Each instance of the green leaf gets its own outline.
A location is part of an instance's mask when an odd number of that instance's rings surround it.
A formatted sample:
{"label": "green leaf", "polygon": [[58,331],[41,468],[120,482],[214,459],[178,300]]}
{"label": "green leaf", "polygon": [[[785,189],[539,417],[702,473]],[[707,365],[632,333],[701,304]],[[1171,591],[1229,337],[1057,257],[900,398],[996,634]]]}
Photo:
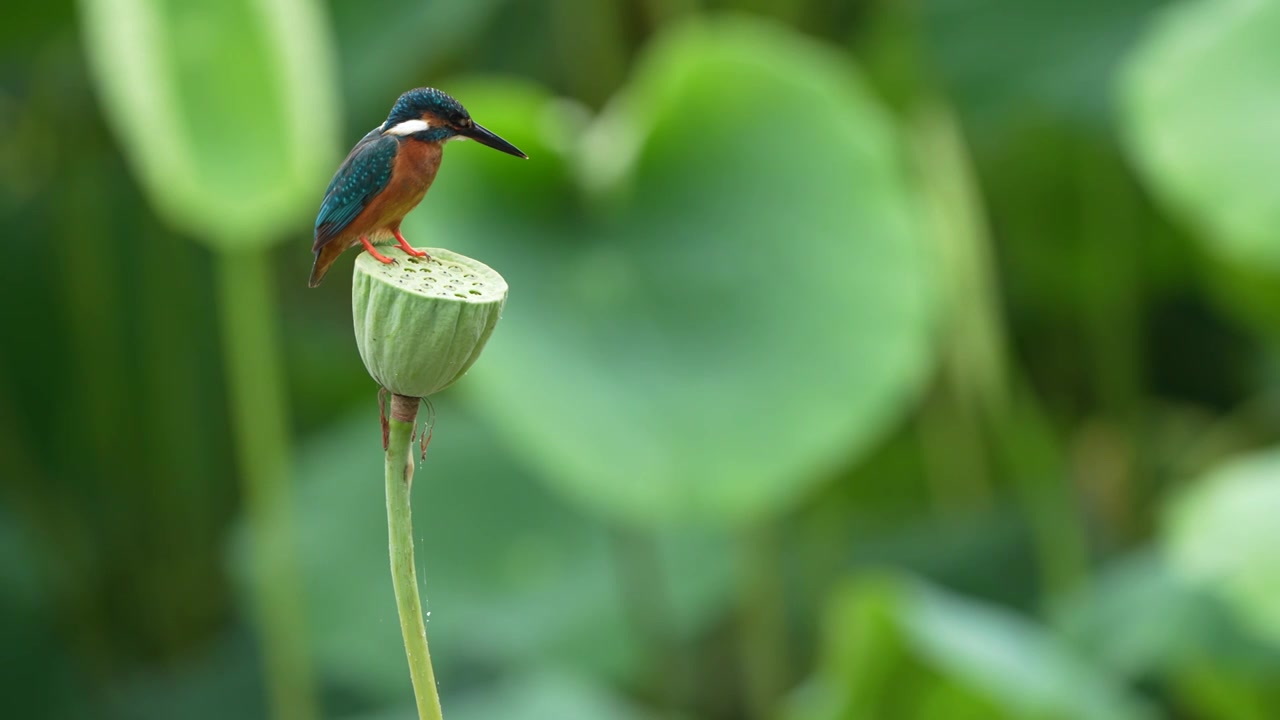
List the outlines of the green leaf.
{"label": "green leaf", "polygon": [[336,151],[336,83],[330,40],[323,10],[314,0],[231,0],[193,3],[180,0],[81,0],[82,23],[89,62],[104,109],[133,167],[161,215],[181,229],[222,247],[261,247],[289,228],[296,229],[323,191]]}
{"label": "green leaf", "polygon": [[1162,675],[1209,643],[1209,638],[1225,636],[1215,622],[1221,613],[1203,595],[1173,572],[1164,558],[1152,551],[1141,551],[1112,562],[1081,593],[1064,603],[1060,616],[1060,627],[1073,646],[1090,657],[1097,667],[1106,669],[1116,676],[1134,680]]}
{"label": "green leaf", "polygon": [[[607,689],[593,685],[587,679],[564,673],[535,671],[526,674],[486,684],[444,704],[443,711],[450,720],[549,720],[643,720],[652,716],[639,710]],[[417,711],[410,706],[399,710],[349,717],[343,720],[417,720]]]}
{"label": "green leaf", "polygon": [[420,83],[424,73],[474,39],[509,0],[431,0],[406,4],[401,0],[339,0],[331,3],[339,48],[345,96],[353,108],[390,107],[401,92]]}
{"label": "green leaf", "polygon": [[799,698],[791,717],[797,720],[851,720],[870,717],[917,718],[1057,718],[1122,719],[1151,717],[1144,704],[1068,650],[1042,628],[1007,611],[972,601],[924,584],[892,576],[880,576],[851,583],[835,594],[826,622],[827,644],[819,671]]}
{"label": "green leaf", "polygon": [[932,286],[915,217],[919,204],[901,169],[901,138],[844,60],[786,31],[745,21],[722,21],[686,27],[659,40],[644,57],[637,75],[603,117],[589,124],[580,112],[534,90],[475,86],[458,91],[477,119],[527,150],[532,159],[522,164],[482,148],[452,149],[424,210],[410,217],[415,231],[484,260],[505,274],[513,291],[500,332],[469,383],[497,425],[555,487],[595,510],[634,521],[691,520],[720,524],[747,521],[785,510],[838,468],[859,458],[911,405],[929,365]]}
{"label": "green leaf", "polygon": [[1165,514],[1164,541],[1173,569],[1197,586],[1227,602],[1239,617],[1257,632],[1275,642],[1280,642],[1280,574],[1275,552],[1280,543],[1280,527],[1275,520],[1280,514],[1280,449],[1241,458],[1212,471],[1171,500]]}
{"label": "green leaf", "polygon": [[1280,73],[1280,3],[1263,0],[1199,0],[1177,4],[1155,23],[1128,66],[1123,87],[1129,146],[1147,182],[1162,201],[1202,232],[1210,248],[1240,263],[1280,270],[1280,184],[1274,181],[1276,167],[1280,166],[1280,96],[1276,83]]}
{"label": "green leaf", "polygon": [[67,717],[129,718],[133,720],[162,720],[179,717],[195,720],[223,720],[230,717],[251,719],[268,717],[264,706],[263,669],[258,663],[260,655],[247,636],[240,633],[229,633],[202,644],[198,653],[180,663],[151,665],[134,672],[113,687],[104,707],[95,707],[92,712]]}
{"label": "green leaf", "polygon": [[1177,689],[1177,708],[1184,716],[1228,719],[1267,718],[1275,704],[1274,677],[1280,652],[1252,636],[1233,616],[1226,604],[1211,596],[1207,590],[1174,569],[1166,555],[1147,548],[1112,562],[1081,592],[1063,605],[1059,624],[1067,641],[1088,659],[1094,668],[1130,682],[1156,683]]}
{"label": "green leaf", "polygon": [[653,716],[639,710],[606,689],[592,685],[583,679],[569,675],[542,672],[502,683],[462,697],[448,708],[449,720],[491,720],[495,718],[506,720],[541,720],[553,718],[557,720],[642,720]]}
{"label": "green leaf", "polygon": [[[478,669],[485,673],[511,670],[533,664],[569,664],[606,676],[620,676],[641,659],[627,609],[623,579],[632,569],[620,563],[607,530],[562,505],[490,441],[490,432],[447,398],[436,402],[438,417],[426,460],[418,465],[413,487],[416,546],[429,641],[443,698],[447,704]],[[339,422],[306,443],[299,456],[294,512],[297,536],[290,541],[298,548],[306,598],[307,631],[320,675],[328,683],[374,701],[412,698],[388,566],[386,509],[382,481],[382,454],[378,418],[371,402],[369,408]],[[730,579],[724,548],[702,535],[664,533],[654,538],[670,597],[666,598],[672,632],[680,638],[702,627],[726,601]],[[240,527],[233,566],[242,585],[248,570]]]}
{"label": "green leaf", "polygon": [[1164,0],[1072,0],[936,0],[919,5],[927,44],[925,48],[958,105],[971,116],[1002,131],[994,137],[1007,141],[1010,121],[1041,119],[1047,115],[1085,126],[1105,126],[1113,110],[1108,81],[1141,30],[1142,24]]}

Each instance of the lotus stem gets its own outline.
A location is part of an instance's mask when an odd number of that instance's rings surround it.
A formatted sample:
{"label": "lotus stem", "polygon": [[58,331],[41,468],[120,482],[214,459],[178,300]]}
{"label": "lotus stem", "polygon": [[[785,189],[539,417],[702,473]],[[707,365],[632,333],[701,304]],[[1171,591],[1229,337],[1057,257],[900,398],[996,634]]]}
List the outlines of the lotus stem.
{"label": "lotus stem", "polygon": [[420,720],[442,720],[442,713],[427,640],[417,582],[411,514],[411,491],[414,466],[412,443],[420,398],[392,394],[388,441],[385,453],[385,471],[390,561],[395,597]]}
{"label": "lotus stem", "polygon": [[245,509],[251,539],[252,601],[263,648],[271,716],[283,720],[310,720],[318,716],[304,623],[300,576],[292,544],[293,536],[288,494],[291,465],[287,410],[268,258],[263,250],[220,251],[217,276],[231,420],[240,469]]}

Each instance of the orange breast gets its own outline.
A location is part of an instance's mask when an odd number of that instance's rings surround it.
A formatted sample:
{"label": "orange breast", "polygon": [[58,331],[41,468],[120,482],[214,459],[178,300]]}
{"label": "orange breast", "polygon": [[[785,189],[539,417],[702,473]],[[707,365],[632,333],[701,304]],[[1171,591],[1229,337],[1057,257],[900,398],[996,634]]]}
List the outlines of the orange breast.
{"label": "orange breast", "polygon": [[407,138],[401,140],[391,179],[386,188],[356,217],[348,228],[352,241],[356,241],[360,236],[379,235],[397,225],[403,217],[421,201],[436,176],[442,157],[442,149],[440,145]]}

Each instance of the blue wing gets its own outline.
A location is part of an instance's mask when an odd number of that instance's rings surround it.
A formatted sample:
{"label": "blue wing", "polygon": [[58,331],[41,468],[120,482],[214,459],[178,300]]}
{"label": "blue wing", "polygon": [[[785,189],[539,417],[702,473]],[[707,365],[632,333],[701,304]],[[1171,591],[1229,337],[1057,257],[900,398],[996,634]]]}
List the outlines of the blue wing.
{"label": "blue wing", "polygon": [[335,237],[387,186],[392,173],[399,144],[397,137],[382,134],[379,126],[366,135],[353,149],[336,173],[327,189],[316,222],[314,252]]}

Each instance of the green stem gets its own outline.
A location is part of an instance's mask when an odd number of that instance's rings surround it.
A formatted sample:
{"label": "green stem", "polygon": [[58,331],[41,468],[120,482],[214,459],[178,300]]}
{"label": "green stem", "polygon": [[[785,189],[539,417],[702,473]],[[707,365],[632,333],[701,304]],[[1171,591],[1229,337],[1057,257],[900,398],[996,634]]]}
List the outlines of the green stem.
{"label": "green stem", "polygon": [[242,489],[251,540],[252,594],[261,635],[272,717],[289,720],[308,720],[319,716],[306,645],[303,607],[288,499],[290,472],[290,447],[284,383],[281,368],[278,332],[267,254],[261,250],[222,251],[218,256],[217,279],[232,428],[242,477]]}
{"label": "green stem", "polygon": [[909,122],[917,170],[926,192],[926,210],[940,279],[943,283],[946,331],[942,348],[941,386],[921,415],[920,426],[926,466],[938,505],[944,510],[988,504],[991,492],[991,465],[983,435],[984,419],[1001,416],[1007,404],[1008,369],[1006,342],[1000,323],[999,293],[995,276],[991,236],[981,208],[980,191],[960,127],[949,108],[929,95],[919,96]]}
{"label": "green stem", "polygon": [[641,0],[643,14],[647,17],[650,31],[656,31],[661,28],[684,20],[688,17],[697,13],[700,0]]}
{"label": "green stem", "polygon": [[[1053,427],[1031,392],[1023,373],[1009,362],[1008,342],[1002,326],[992,238],[982,208],[980,187],[958,121],[947,107],[934,100],[924,100],[912,126],[921,176],[927,183],[937,253],[947,286],[950,332],[945,349],[944,370],[955,415],[941,420],[925,416],[931,422],[952,424],[950,449],[964,454],[948,457],[946,482],[954,482],[956,468],[971,468],[980,482],[990,466],[1004,463],[1017,484],[1018,494],[1034,539],[1044,597],[1053,597],[1079,587],[1086,577],[1088,564],[1088,533],[1076,511],[1071,489],[1065,482],[1066,464]],[[966,429],[985,426],[996,444],[991,463],[980,443],[984,435]],[[970,486],[975,493],[985,490],[985,481]],[[942,467],[935,461],[930,470]]]}
{"label": "green stem", "polygon": [[427,641],[416,575],[411,514],[411,490],[413,470],[412,441],[420,398],[392,395],[388,442],[385,459],[387,506],[391,571],[403,637],[420,720],[441,720],[442,714]]}
{"label": "green stem", "polygon": [[779,576],[780,550],[776,527],[760,525],[745,529],[739,537],[741,560],[739,599],[742,642],[741,651],[749,716],[754,720],[764,720],[775,715],[778,701],[785,689],[788,666],[784,600]]}
{"label": "green stem", "polygon": [[679,640],[672,619],[674,615],[658,540],[652,532],[614,524],[610,529],[610,538],[625,612],[631,625],[632,632],[645,653],[647,665],[657,668],[655,677],[668,716],[678,715],[682,708],[692,705],[690,686],[687,680],[693,676],[688,660],[681,651]]}
{"label": "green stem", "polygon": [[551,4],[553,31],[564,84],[570,89],[572,96],[594,105],[603,104],[625,78],[627,70],[627,43],[622,7],[616,3],[583,3],[576,0],[557,0]]}
{"label": "green stem", "polygon": [[1066,461],[1053,425],[1031,390],[1023,382],[1012,390],[1010,411],[996,421],[995,434],[1002,459],[1007,465],[1007,471],[1014,480],[1019,501],[1027,518],[1041,575],[1040,597],[1049,600],[1080,591],[1088,580],[1089,566],[1088,531],[1079,513],[1073,487],[1067,482]]}

